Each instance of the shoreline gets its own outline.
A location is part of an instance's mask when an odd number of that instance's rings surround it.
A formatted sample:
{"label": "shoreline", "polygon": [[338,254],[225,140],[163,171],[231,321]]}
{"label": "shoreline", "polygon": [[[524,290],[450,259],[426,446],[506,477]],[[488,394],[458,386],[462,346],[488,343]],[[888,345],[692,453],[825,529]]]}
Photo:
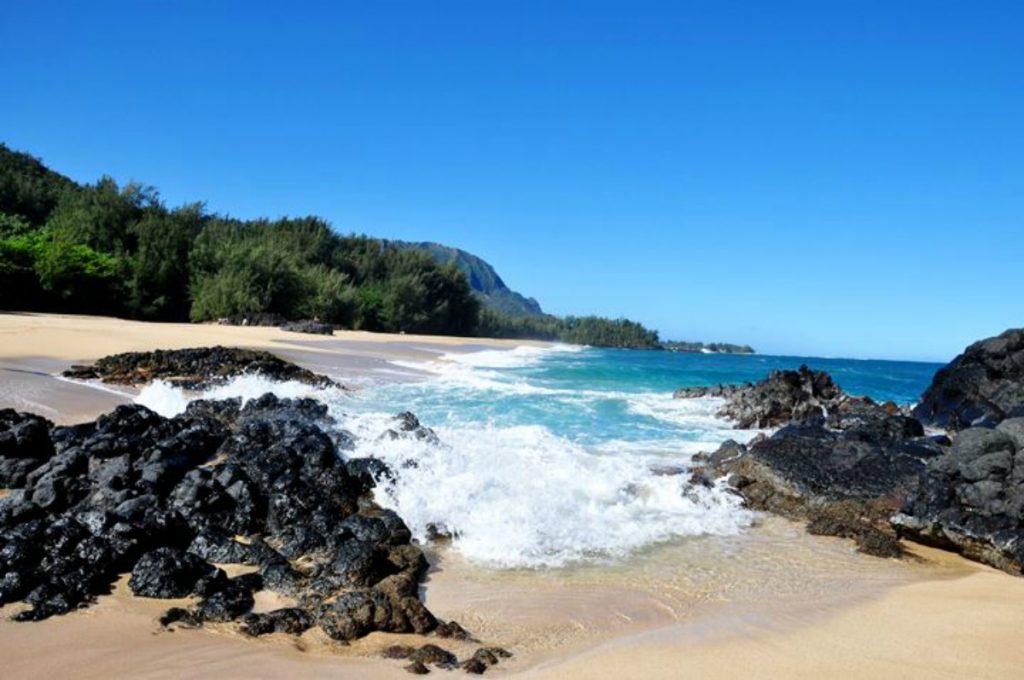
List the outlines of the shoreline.
{"label": "shoreline", "polygon": [[[489,570],[476,567],[443,550],[431,550],[433,566],[424,585],[425,601],[438,615],[459,620],[485,643],[508,646],[517,656],[490,672],[532,678],[561,677],[878,677],[1011,677],[1024,663],[1015,633],[1024,622],[1024,581],[939,550],[910,545],[920,560],[890,561],[857,554],[846,541],[807,535],[798,524],[763,516],[756,526],[730,539],[689,538],[653,546],[620,563],[553,570]],[[408,677],[399,663],[372,658],[387,644],[432,642],[436,639],[375,633],[343,649],[308,634],[298,644],[286,637],[254,641],[229,628],[159,632],[154,618],[173,602],[129,597],[119,590],[91,608],[31,625],[7,621],[12,605],[0,610],[0,650],[11,678],[74,673],[83,677]],[[402,379],[391,360],[426,360],[450,352],[549,344],[516,341],[338,332],[333,339],[290,333],[273,328],[135,322],[96,317],[0,314],[0,406],[41,412],[22,403],[35,403],[69,420],[90,418],[131,397],[51,376],[66,365],[118,352],[225,344],[266,350],[346,382],[368,379]],[[423,377],[405,368],[407,380]],[[459,643],[443,642],[461,654]]]}
{"label": "shoreline", "polygon": [[[740,677],[889,677],[1009,678],[1024,664],[1024,651],[1015,643],[1024,601],[1024,582],[950,554],[912,544],[922,563],[894,563],[858,555],[875,576],[889,574],[878,584],[866,573],[849,579],[861,592],[759,600],[710,598],[687,612],[667,613],[663,606],[610,584],[565,583],[542,572],[528,575],[525,586],[512,575],[493,572],[476,581],[459,572],[443,579],[434,569],[426,584],[426,603],[441,615],[453,614],[453,604],[471,608],[498,603],[499,615],[512,621],[525,639],[511,645],[516,656],[493,671],[501,676],[529,678],[603,678],[698,677],[713,680]],[[297,640],[276,634],[263,639],[249,639],[230,625],[161,631],[156,616],[177,602],[128,596],[123,577],[114,592],[87,609],[33,624],[6,621],[10,606],[0,622],[0,648],[9,677],[36,677],[70,672],[84,678],[352,677],[370,680],[409,677],[400,663],[379,658],[380,651],[389,645],[439,642],[430,637],[376,633],[342,647],[313,630]],[[565,621],[580,627],[575,639],[551,638],[552,622]],[[617,607],[625,602],[653,617],[645,621],[627,621]],[[477,645],[443,640],[443,645],[461,655]],[[619,618],[621,625],[588,631],[601,618]],[[777,528],[803,531],[797,525],[772,518]],[[485,644],[507,644],[503,639],[480,635]],[[524,587],[530,589],[533,601],[521,602]],[[839,544],[836,539],[815,539],[808,542]],[[589,609],[591,620],[578,616]],[[904,573],[892,579],[894,567]],[[547,589],[535,587],[547,578]],[[441,572],[451,567],[442,559]]]}
{"label": "shoreline", "polygon": [[134,392],[130,388],[69,380],[58,375],[72,364],[89,363],[109,354],[217,345],[265,350],[351,387],[370,381],[419,380],[431,374],[394,364],[395,360],[414,362],[433,360],[447,353],[464,353],[493,349],[512,349],[519,346],[548,347],[548,342],[442,336],[383,334],[360,331],[336,331],[334,336],[320,336],[283,331],[276,327],[144,322],[105,317],[30,313],[0,313],[0,377],[6,388],[0,395],[0,407],[38,413],[60,425],[86,421],[129,401]]}

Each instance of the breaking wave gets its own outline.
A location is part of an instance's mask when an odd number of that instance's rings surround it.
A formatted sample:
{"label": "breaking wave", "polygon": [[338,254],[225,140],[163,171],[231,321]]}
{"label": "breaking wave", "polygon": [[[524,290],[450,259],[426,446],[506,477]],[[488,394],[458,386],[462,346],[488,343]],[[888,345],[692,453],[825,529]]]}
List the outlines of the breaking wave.
{"label": "breaking wave", "polygon": [[[724,488],[689,484],[688,470],[694,452],[713,449],[726,438],[746,439],[756,433],[736,431],[714,415],[720,404],[715,399],[673,400],[668,392],[635,392],[586,380],[579,388],[552,378],[569,365],[586,368],[594,359],[585,348],[556,346],[552,348],[526,347],[449,355],[414,366],[436,377],[416,383],[386,383],[352,393],[246,375],[198,395],[157,380],[141,391],[136,401],[168,417],[183,411],[191,398],[248,398],[272,392],[281,397],[314,397],[327,404],[337,426],[356,435],[356,448],[345,456],[372,456],[384,460],[395,473],[393,480],[382,480],[376,491],[377,502],[398,512],[422,541],[435,529],[452,535],[452,548],[478,564],[502,568],[558,567],[582,561],[615,559],[652,544],[681,536],[736,534],[749,524],[752,518]],[[438,435],[437,440],[381,437],[393,424],[394,413],[410,409]]]}

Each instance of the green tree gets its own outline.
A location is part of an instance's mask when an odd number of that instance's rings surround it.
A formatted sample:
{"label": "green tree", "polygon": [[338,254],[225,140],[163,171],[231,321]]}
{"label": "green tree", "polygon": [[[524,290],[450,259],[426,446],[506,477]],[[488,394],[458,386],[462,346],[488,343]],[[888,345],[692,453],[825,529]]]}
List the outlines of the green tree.
{"label": "green tree", "polygon": [[131,308],[135,316],[148,319],[171,320],[184,320],[188,318],[191,304],[189,288],[189,262],[192,245],[203,227],[203,203],[189,204],[170,212],[151,210],[132,226],[137,244],[131,288]]}

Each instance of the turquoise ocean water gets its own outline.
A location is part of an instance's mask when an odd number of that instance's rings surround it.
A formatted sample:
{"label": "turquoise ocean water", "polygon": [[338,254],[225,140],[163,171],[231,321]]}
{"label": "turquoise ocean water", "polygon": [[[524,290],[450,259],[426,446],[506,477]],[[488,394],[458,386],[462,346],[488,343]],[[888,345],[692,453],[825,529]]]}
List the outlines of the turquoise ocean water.
{"label": "turquoise ocean water", "polygon": [[[441,353],[426,362],[394,362],[396,369],[413,371],[421,380],[372,380],[355,394],[246,377],[206,395],[255,397],[270,389],[282,396],[309,395],[328,403],[334,422],[330,427],[356,434],[357,447],[341,456],[374,456],[387,462],[395,474],[375,491],[378,503],[396,509],[421,539],[436,528],[453,535],[452,548],[474,563],[493,568],[556,568],[575,563],[622,559],[649,545],[696,536],[733,535],[749,527],[753,519],[722,480],[712,489],[690,484],[687,473],[695,453],[715,450],[724,440],[748,441],[757,431],[737,430],[716,415],[723,402],[712,398],[672,399],[672,391],[681,387],[756,381],[773,369],[796,368],[803,364],[828,372],[849,393],[905,403],[914,403],[940,366],[935,364],[817,358],[695,354],[568,347]],[[437,434],[437,440],[383,436],[397,412],[409,410]],[[180,411],[188,398],[167,386],[156,385],[140,394],[140,400],[168,414]]]}
{"label": "turquoise ocean water", "polygon": [[565,347],[540,351],[525,347],[511,352],[486,351],[462,356],[452,354],[433,364],[409,364],[438,374],[439,380],[417,385],[393,385],[373,391],[369,400],[378,405],[403,402],[431,423],[472,422],[506,425],[541,424],[559,435],[595,445],[611,439],[641,440],[654,438],[677,439],[684,436],[681,403],[671,401],[671,393],[678,388],[760,380],[776,369],[795,369],[803,364],[829,373],[848,393],[907,404],[915,402],[942,365],[930,363],[752,355],[728,355]]}

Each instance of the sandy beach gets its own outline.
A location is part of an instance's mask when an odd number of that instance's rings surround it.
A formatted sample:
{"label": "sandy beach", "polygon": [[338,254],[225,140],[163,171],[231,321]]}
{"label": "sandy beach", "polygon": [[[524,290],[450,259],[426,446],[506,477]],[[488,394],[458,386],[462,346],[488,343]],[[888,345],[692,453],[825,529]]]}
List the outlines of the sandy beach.
{"label": "sandy beach", "polygon": [[354,331],[338,331],[331,337],[285,332],[275,327],[248,327],[207,324],[145,323],[104,317],[0,313],[0,380],[5,388],[0,397],[0,407],[9,407],[38,413],[60,424],[84,421],[128,401],[129,390],[91,387],[59,379],[59,373],[73,364],[86,363],[113,353],[219,345],[266,350],[351,386],[367,380],[415,379],[424,375],[411,368],[396,366],[392,360],[425,361],[450,352],[467,352],[540,343],[474,338],[384,334]]}
{"label": "sandy beach", "polygon": [[[425,585],[426,604],[440,616],[460,621],[484,642],[509,648],[516,657],[489,672],[508,677],[571,678],[1012,678],[1024,667],[1024,650],[1017,639],[1024,622],[1024,580],[943,552],[911,545],[912,559],[885,560],[857,554],[846,540],[808,536],[799,525],[768,516],[739,537],[684,540],[657,545],[621,562],[553,570],[487,570],[473,566],[441,547],[431,550],[432,570]],[[312,630],[297,641],[283,636],[252,641],[228,625],[215,629],[161,631],[155,618],[174,602],[129,597],[124,581],[91,608],[38,623],[20,624],[7,620],[15,607],[0,610],[0,649],[5,677],[166,678],[407,677],[400,662],[375,659],[380,648],[412,637],[375,633],[344,648]],[[131,393],[73,383],[54,377],[63,368],[116,352],[221,345],[265,349],[346,383],[419,378],[415,370],[389,363],[395,360],[426,360],[450,352],[514,347],[522,342],[344,332],[327,339],[262,328],[132,322],[108,318],[0,313],[0,406],[36,412],[60,423],[80,422],[130,400]],[[445,644],[458,653],[472,649],[472,643]]]}

